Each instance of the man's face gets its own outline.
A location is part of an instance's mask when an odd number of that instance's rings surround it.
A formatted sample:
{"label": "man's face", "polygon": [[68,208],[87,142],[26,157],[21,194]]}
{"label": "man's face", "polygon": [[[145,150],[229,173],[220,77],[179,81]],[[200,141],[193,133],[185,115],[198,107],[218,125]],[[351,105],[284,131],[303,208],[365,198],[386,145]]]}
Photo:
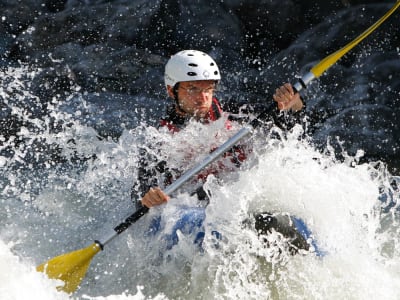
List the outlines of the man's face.
{"label": "man's face", "polygon": [[198,118],[204,118],[209,111],[212,104],[212,100],[215,87],[215,81],[211,80],[206,80],[202,81],[197,81],[179,82],[178,95],[179,108],[191,116]]}

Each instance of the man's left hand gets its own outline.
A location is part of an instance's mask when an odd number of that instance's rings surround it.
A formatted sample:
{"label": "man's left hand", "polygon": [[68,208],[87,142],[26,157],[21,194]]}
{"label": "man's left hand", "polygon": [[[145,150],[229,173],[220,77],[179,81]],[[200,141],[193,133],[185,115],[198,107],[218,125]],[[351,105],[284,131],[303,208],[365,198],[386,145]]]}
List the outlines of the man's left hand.
{"label": "man's left hand", "polygon": [[277,103],[279,111],[280,110],[285,110],[285,111],[290,109],[295,112],[300,111],[303,107],[303,103],[300,97],[300,93],[295,92],[291,84],[289,83],[285,83],[285,84],[280,87],[281,88],[276,89],[274,96],[273,94],[273,98]]}

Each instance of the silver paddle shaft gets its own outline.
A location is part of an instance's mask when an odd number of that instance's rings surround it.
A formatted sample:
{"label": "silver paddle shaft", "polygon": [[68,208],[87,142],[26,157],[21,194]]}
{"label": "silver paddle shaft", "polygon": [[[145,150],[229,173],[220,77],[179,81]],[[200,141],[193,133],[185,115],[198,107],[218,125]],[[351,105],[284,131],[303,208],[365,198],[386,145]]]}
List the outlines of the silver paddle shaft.
{"label": "silver paddle shaft", "polygon": [[240,140],[245,136],[252,132],[251,131],[250,127],[243,127],[243,128],[236,133],[236,134],[206,157],[203,161],[199,163],[191,169],[187,171],[180,177],[165,189],[164,192],[168,195],[170,195],[179,188],[191,178],[200,172],[200,171],[213,162],[223,154],[230,149]]}
{"label": "silver paddle shaft", "polygon": [[[197,174],[207,166],[213,162],[227,151],[231,149],[237,142],[247,135],[251,133],[251,127],[247,126],[241,129],[233,136],[223,144],[212,152],[206,158],[191,169],[187,171],[164,190],[164,194],[170,195],[179,188],[190,179]],[[128,217],[121,223],[107,234],[103,239],[94,241],[102,248],[131,225],[144,215],[148,211],[148,207],[143,207]]]}

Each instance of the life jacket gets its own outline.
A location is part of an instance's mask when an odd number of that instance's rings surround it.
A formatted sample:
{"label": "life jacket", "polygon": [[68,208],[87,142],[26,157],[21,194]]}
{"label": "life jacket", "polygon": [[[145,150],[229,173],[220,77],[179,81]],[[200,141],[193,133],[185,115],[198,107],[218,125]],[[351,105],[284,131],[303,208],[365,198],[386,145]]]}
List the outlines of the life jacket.
{"label": "life jacket", "polygon": [[[179,132],[185,125],[190,118],[179,115],[176,111],[175,104],[167,110],[167,116],[160,120],[160,127],[167,127],[170,132],[173,133]],[[246,154],[243,148],[239,146],[234,146],[221,157],[226,158],[230,158],[230,161],[235,165],[233,166],[239,167],[246,158]],[[215,121],[219,119],[222,115],[223,111],[217,99],[218,98],[213,97],[211,106],[209,111],[204,119],[204,123]],[[208,168],[199,174],[197,177],[198,180],[205,181],[210,174],[217,175],[219,171],[227,168],[221,161],[217,162],[217,167]],[[228,130],[232,128],[232,126],[229,120],[226,120],[225,126]],[[210,153],[216,149],[216,148],[210,150]]]}

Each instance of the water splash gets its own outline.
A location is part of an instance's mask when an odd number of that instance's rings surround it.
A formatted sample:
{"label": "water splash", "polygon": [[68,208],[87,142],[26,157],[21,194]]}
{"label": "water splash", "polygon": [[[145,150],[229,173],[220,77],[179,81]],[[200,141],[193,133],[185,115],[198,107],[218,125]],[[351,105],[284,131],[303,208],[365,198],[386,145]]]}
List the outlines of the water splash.
{"label": "water splash", "polygon": [[[24,90],[26,79],[2,82],[2,96],[15,118],[30,125],[17,128],[16,133],[2,139],[0,218],[1,262],[11,275],[2,281],[1,298],[19,297],[22,283],[27,293],[40,286],[41,299],[173,299],[181,298],[216,299],[276,299],[281,298],[302,299],[373,298],[396,299],[400,278],[399,209],[399,192],[393,178],[382,163],[360,163],[361,152],[354,156],[343,153],[344,160],[337,161],[329,148],[324,152],[316,151],[308,140],[298,139],[302,134],[300,127],[285,137],[275,128],[279,140],[259,131],[249,141],[254,150],[238,172],[224,172],[218,179],[210,175],[206,185],[212,196],[206,211],[205,238],[202,252],[193,243],[194,236],[178,232],[180,243],[168,251],[163,239],[177,218],[183,206],[197,206],[197,200],[189,196],[191,185],[185,186],[167,205],[156,208],[96,256],[77,294],[69,296],[56,292],[54,283],[35,271],[34,266],[56,255],[85,246],[121,220],[135,208],[130,199],[130,187],[136,178],[139,149],[144,146],[176,168],[187,169],[208,154],[208,150],[226,140],[240,125],[235,123],[231,131],[226,130],[222,120],[209,126],[193,123],[174,137],[145,124],[124,132],[118,140],[100,138],[93,128],[85,125],[74,115],[57,105],[49,107],[50,115],[26,117],[21,105],[26,97],[39,101],[27,92],[4,93],[9,84]],[[290,213],[303,219],[311,229],[317,243],[327,254],[322,259],[312,254],[290,256],[280,235],[269,236],[275,247],[268,247],[252,228],[243,222],[259,211]],[[149,231],[152,219],[160,215],[163,228],[152,235]],[[21,70],[1,75],[23,74]],[[56,130],[49,124],[64,124]],[[50,155],[57,148],[57,160]],[[163,144],[157,151],[151,146]],[[23,147],[15,143],[17,136]],[[192,156],[187,157],[188,148]]]}

